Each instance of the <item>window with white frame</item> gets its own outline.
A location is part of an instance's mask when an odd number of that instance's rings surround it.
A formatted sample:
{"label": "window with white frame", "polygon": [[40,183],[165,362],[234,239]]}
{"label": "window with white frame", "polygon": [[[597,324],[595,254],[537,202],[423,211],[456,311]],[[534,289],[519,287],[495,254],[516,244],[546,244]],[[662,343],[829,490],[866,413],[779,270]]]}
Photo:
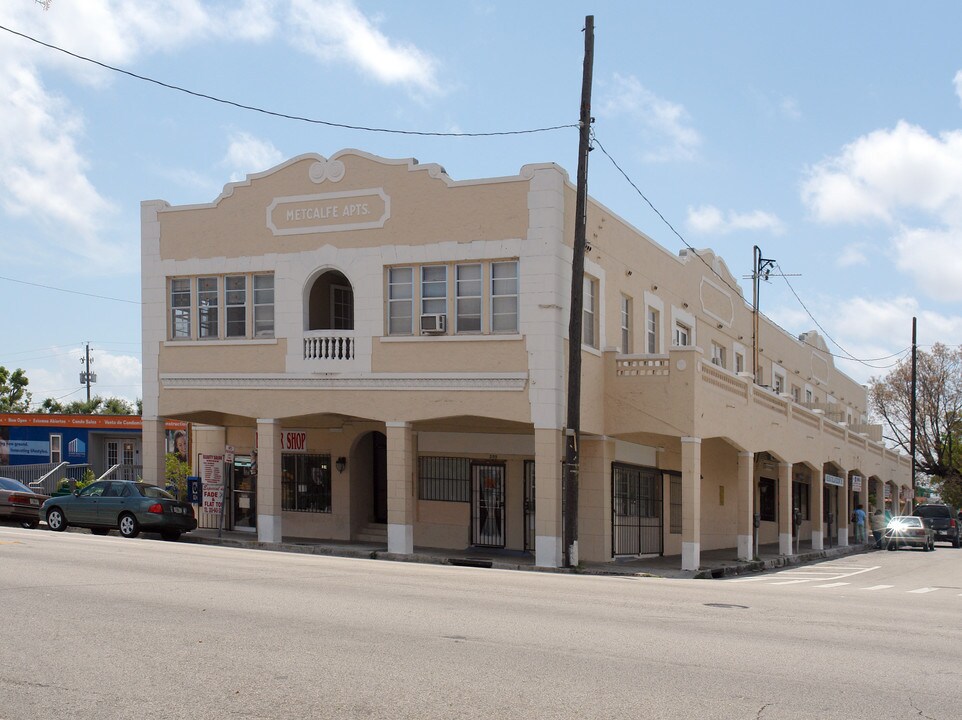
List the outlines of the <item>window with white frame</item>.
{"label": "window with white frame", "polygon": [[62,435],[56,434],[52,434],[49,441],[50,457],[50,463],[58,463],[62,462]]}
{"label": "window with white frame", "polygon": [[274,275],[253,275],[253,314],[254,336],[258,338],[274,336]]}
{"label": "window with white frame", "polygon": [[772,382],[772,389],[779,394],[785,392],[786,384],[786,379],[783,373],[773,369]]}
{"label": "window with white frame", "polygon": [[736,373],[741,373],[745,371],[745,358],[744,354],[739,352],[735,352],[734,355],[735,365],[734,369]]}
{"label": "window with white frame", "polygon": [[225,306],[226,338],[245,338],[247,333],[247,276],[243,275],[225,276]]}
{"label": "window with white frame", "polygon": [[331,295],[332,321],[333,329],[340,330],[349,329],[353,329],[354,323],[354,295],[351,287],[340,285],[331,285],[330,291]]}
{"label": "window with white frame", "polygon": [[629,355],[632,351],[632,335],[631,331],[632,317],[632,299],[622,294],[621,301],[621,352]]}
{"label": "window with white frame", "polygon": [[456,265],[455,272],[455,290],[456,332],[463,333],[480,333],[482,329],[482,290],[483,286],[482,267],[480,263]]}
{"label": "window with white frame", "polygon": [[597,281],[591,278],[585,277],[583,288],[583,314],[582,337],[582,344],[591,347],[597,347],[597,329],[596,325],[597,319]]}
{"label": "window with white frame", "polygon": [[711,360],[712,364],[725,368],[727,367],[726,360],[726,348],[722,345],[713,341],[711,344]]}
{"label": "window with white frame", "polygon": [[646,351],[650,354],[658,354],[660,346],[659,339],[660,331],[660,314],[658,310],[654,308],[649,308],[647,312],[646,325]]}
{"label": "window with white frame", "polygon": [[691,345],[691,327],[681,322],[676,322],[674,330],[673,341],[674,346],[684,347]]}
{"label": "window with white frame", "polygon": [[814,393],[810,388],[806,388],[805,393],[805,399],[806,403],[810,403],[814,402]]}
{"label": "window with white frame", "polygon": [[801,392],[799,386],[795,385],[792,385],[791,390],[791,394],[792,398],[795,403],[800,403],[800,398]]}
{"label": "window with white frame", "polygon": [[430,265],[421,267],[421,315],[433,314],[446,315],[447,311],[447,265]]}
{"label": "window with white frame", "polygon": [[413,313],[414,295],[413,278],[414,270],[410,267],[389,268],[388,275],[388,334],[393,335],[411,335],[413,331]]}
{"label": "window with white frame", "polygon": [[204,339],[215,338],[219,337],[218,316],[219,302],[218,277],[202,277],[197,279],[198,323],[199,337]]}
{"label": "window with white frame", "polygon": [[191,278],[175,278],[170,281],[170,301],[171,327],[170,334],[173,339],[191,338]]}
{"label": "window with white frame", "polygon": [[518,320],[519,294],[519,266],[517,261],[504,261],[491,263],[491,332],[496,333],[517,333],[519,328]]}

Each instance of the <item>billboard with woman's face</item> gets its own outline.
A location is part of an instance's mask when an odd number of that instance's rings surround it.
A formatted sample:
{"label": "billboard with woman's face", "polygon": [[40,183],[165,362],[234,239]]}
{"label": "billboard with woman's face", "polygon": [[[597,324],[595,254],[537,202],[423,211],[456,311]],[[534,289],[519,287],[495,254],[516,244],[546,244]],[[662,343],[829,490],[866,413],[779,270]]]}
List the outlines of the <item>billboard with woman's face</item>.
{"label": "billboard with woman's face", "polygon": [[186,430],[166,430],[166,450],[168,454],[174,454],[180,462],[188,462],[190,457],[188,435]]}

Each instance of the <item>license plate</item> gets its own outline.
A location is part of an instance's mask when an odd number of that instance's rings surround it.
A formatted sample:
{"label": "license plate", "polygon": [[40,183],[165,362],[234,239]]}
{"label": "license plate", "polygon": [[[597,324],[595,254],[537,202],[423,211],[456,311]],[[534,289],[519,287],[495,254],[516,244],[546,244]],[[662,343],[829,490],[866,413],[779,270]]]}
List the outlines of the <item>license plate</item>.
{"label": "license plate", "polygon": [[30,502],[31,505],[37,506],[41,503],[39,503],[39,499],[35,498],[30,498],[29,502]]}
{"label": "license plate", "polygon": [[185,512],[184,509],[178,506],[174,506],[172,509],[175,514],[182,514]]}

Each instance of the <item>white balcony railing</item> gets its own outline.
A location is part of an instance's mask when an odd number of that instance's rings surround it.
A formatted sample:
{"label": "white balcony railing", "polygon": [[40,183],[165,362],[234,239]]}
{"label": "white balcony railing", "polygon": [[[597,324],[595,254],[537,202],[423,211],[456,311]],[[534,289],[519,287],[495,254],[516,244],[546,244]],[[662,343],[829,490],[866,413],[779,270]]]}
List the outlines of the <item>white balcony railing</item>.
{"label": "white balcony railing", "polygon": [[356,352],[356,341],[352,330],[313,330],[305,333],[303,340],[303,359],[308,360],[339,361],[348,361],[354,359]]}

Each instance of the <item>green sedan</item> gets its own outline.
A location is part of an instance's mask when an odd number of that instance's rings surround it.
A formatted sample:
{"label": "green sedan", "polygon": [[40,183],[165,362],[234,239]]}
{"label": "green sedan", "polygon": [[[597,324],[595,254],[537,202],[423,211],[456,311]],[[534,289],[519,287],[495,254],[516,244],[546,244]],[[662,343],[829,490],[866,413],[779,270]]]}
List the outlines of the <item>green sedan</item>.
{"label": "green sedan", "polygon": [[63,531],[69,526],[90,528],[93,534],[106,535],[112,529],[117,529],[124,538],[135,538],[142,532],[159,533],[163,539],[173,541],[198,526],[191,504],[179,501],[163,489],[147,483],[131,481],[106,480],[96,482],[70,495],[48,498],[39,509],[39,520],[45,520],[50,530]]}

